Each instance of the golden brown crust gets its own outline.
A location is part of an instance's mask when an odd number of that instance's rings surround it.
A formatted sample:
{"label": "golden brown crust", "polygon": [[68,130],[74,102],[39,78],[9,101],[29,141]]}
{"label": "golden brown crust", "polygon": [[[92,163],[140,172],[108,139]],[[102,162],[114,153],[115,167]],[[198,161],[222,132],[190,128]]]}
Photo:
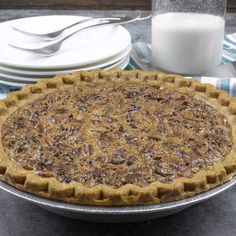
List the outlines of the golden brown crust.
{"label": "golden brown crust", "polygon": [[236,138],[236,99],[230,99],[226,92],[216,89],[210,85],[202,84],[197,81],[184,79],[180,76],[172,75],[166,75],[162,73],[151,71],[147,72],[143,71],[128,71],[114,70],[107,72],[103,71],[83,72],[77,72],[71,75],[59,75],[52,79],[48,79],[40,80],[37,84],[24,86],[21,91],[10,93],[6,99],[0,101],[0,128],[7,117],[20,107],[57,88],[73,86],[84,81],[92,81],[96,80],[97,82],[107,80],[122,81],[126,80],[137,81],[144,80],[151,84],[157,83],[157,80],[166,83],[171,83],[185,91],[192,91],[207,97],[209,101],[215,105],[218,109],[226,115],[232,127],[234,145],[230,153],[222,160],[218,162],[209,170],[203,170],[195,174],[193,178],[178,178],[174,181],[168,184],[155,182],[145,187],[139,187],[135,185],[128,184],[117,189],[103,185],[100,185],[90,188],[74,182],[68,184],[59,182],[55,177],[40,177],[31,170],[24,169],[14,162],[9,160],[3,149],[2,143],[0,143],[0,179],[19,189],[35,194],[41,197],[58,200],[70,203],[93,205],[140,205],[157,204],[161,202],[171,201],[185,198],[210,189],[231,179],[236,174]]}

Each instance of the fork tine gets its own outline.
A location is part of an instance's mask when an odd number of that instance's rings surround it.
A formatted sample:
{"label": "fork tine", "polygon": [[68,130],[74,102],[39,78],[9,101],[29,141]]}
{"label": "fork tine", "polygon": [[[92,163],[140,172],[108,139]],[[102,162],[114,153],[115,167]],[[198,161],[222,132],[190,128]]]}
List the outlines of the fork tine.
{"label": "fork tine", "polygon": [[20,47],[12,44],[8,44],[8,46],[9,46],[16,49],[27,51],[31,50],[32,49]]}
{"label": "fork tine", "polygon": [[33,53],[35,53],[47,56],[54,55],[60,48],[63,42],[74,35],[78,33],[86,30],[95,28],[107,25],[118,25],[130,23],[140,19],[141,15],[141,11],[135,11],[136,15],[134,16],[130,16],[128,15],[123,18],[121,19],[123,20],[111,20],[106,22],[98,23],[94,25],[90,25],[76,31],[75,31],[68,35],[63,38],[60,39],[55,42],[49,44],[45,46],[38,48],[25,48],[15,45],[9,44],[9,46],[14,48],[17,49]]}
{"label": "fork tine", "polygon": [[122,18],[118,17],[107,17],[105,18],[90,18],[76,22],[70,25],[60,29],[52,32],[39,34],[35,33],[31,33],[27,31],[20,29],[14,26],[11,26],[12,29],[23,34],[33,38],[39,39],[47,41],[51,41],[59,38],[64,31],[77,25],[94,20],[109,20],[118,21]]}
{"label": "fork tine", "polygon": [[11,26],[12,29],[23,34],[33,37],[31,36],[39,36],[39,37],[44,35],[39,34],[35,34],[25,31],[14,26]]}
{"label": "fork tine", "polygon": [[32,49],[28,48],[20,47],[16,45],[10,44],[7,45],[11,47],[12,47],[12,48],[26,52],[34,53],[39,54],[45,56],[50,56],[55,55],[55,52],[52,52],[43,48],[38,48]]}

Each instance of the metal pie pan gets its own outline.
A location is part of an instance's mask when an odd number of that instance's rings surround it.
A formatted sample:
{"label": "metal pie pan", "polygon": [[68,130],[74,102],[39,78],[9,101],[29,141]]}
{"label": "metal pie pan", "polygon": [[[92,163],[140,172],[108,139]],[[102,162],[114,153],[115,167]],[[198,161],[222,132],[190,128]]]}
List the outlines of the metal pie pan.
{"label": "metal pie pan", "polygon": [[7,184],[0,181],[0,189],[2,189],[9,193],[27,201],[35,204],[51,212],[62,215],[67,217],[85,221],[113,223],[119,223],[136,222],[154,219],[164,217],[175,213],[185,209],[195,204],[202,202],[211,198],[219,194],[233,186],[236,182],[236,176],[232,180],[213,189],[203,193],[182,200],[154,205],[148,206],[136,206],[114,207],[85,206],[65,203],[41,198],[36,196],[19,190]]}

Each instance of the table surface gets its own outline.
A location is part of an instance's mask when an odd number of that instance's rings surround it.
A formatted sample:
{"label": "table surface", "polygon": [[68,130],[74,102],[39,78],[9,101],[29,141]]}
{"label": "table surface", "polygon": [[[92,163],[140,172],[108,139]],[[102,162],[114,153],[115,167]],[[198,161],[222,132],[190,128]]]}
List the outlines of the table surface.
{"label": "table surface", "polygon": [[[28,235],[37,236],[45,235],[50,236],[62,236],[66,235],[70,236],[77,235],[97,236],[101,235],[105,236],[112,235],[116,236],[121,235],[123,236],[128,235],[176,235],[186,235],[197,236],[202,235],[213,236],[220,236],[224,235],[231,236],[236,236],[236,187],[234,187],[224,193],[203,203],[198,204],[188,209],[174,215],[164,218],[141,223],[113,224],[100,224],[78,221],[70,219],[50,213],[32,204],[28,203],[0,190],[0,236],[24,236]],[[68,14],[90,16],[111,16],[125,14],[125,11],[79,11],[29,10],[0,10],[0,21],[30,16],[54,14]],[[150,21],[129,24],[127,27],[131,33],[134,42],[141,41],[150,42]],[[236,32],[236,13],[229,13],[226,17],[226,33],[232,33]]]}

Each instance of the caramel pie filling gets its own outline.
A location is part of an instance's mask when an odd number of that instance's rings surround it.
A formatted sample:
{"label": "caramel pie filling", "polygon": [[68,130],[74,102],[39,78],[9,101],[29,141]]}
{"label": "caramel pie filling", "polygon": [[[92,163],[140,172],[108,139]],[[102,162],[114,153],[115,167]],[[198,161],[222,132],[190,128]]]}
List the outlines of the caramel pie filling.
{"label": "caramel pie filling", "polygon": [[58,90],[42,96],[33,102],[18,109],[5,120],[2,129],[2,141],[4,149],[11,159],[27,169],[34,170],[38,175],[51,177],[55,177],[62,182],[69,183],[73,181],[81,183],[88,187],[103,184],[117,188],[129,183],[138,185],[142,187],[154,182],[168,183],[179,177],[191,177],[200,170],[206,170],[213,166],[216,162],[224,158],[231,150],[233,143],[231,127],[226,117],[200,96],[182,92],[173,87],[157,86],[145,84],[117,83],[108,82],[103,84],[89,84],[67,89]]}

